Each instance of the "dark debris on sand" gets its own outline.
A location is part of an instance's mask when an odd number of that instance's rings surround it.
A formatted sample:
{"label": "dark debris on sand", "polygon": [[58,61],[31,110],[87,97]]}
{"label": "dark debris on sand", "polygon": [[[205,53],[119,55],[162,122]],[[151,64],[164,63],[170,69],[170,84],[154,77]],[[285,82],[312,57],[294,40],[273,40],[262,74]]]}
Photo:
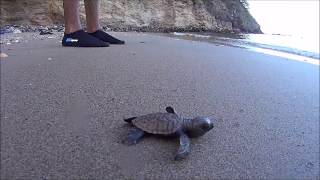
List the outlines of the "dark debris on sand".
{"label": "dark debris on sand", "polygon": [[48,34],[52,34],[54,32],[64,32],[64,26],[62,25],[44,26],[40,26],[24,25],[6,25],[0,27],[0,34],[11,33],[17,33],[15,34],[26,32],[39,32],[40,35]]}

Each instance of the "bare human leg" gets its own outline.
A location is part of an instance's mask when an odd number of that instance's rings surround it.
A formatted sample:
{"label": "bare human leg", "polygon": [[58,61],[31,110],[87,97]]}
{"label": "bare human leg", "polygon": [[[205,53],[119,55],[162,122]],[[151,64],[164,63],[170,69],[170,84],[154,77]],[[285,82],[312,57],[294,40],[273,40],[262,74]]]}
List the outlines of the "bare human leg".
{"label": "bare human leg", "polygon": [[[93,36],[82,30],[79,14],[79,0],[63,0],[64,9],[65,27],[65,32],[64,36],[62,40],[62,45],[64,46],[79,47],[105,47],[109,46],[109,43],[103,41],[98,38]],[[96,10],[90,6],[88,14],[90,14],[89,16],[89,20],[87,20],[94,23],[90,24],[90,28],[96,22],[93,21],[95,16],[97,17],[98,13],[96,12],[96,16],[94,10]],[[96,0],[91,0],[89,1],[94,1],[99,2]],[[97,25],[99,21],[96,21]]]}
{"label": "bare human leg", "polygon": [[83,31],[81,26],[79,14],[79,4],[80,6],[79,0],[63,0],[64,6],[65,28],[65,32],[64,36],[62,40],[62,46],[85,47],[105,47],[109,46],[109,43],[116,44],[124,44],[124,41],[119,40],[104,32],[100,30],[99,21],[99,6],[100,0],[85,0],[86,19],[87,29],[88,32]]}
{"label": "bare human leg", "polygon": [[64,13],[65,27],[65,33],[68,34],[75,32],[81,29],[82,29],[79,16],[79,0],[63,0]]}
{"label": "bare human leg", "polygon": [[87,32],[89,33],[93,33],[100,29],[99,20],[99,16],[100,0],[84,0],[85,4],[86,18]]}
{"label": "bare human leg", "polygon": [[100,29],[99,20],[99,16],[100,0],[84,0],[85,3],[86,17],[87,30],[89,34],[105,42],[107,42],[111,44],[124,44],[125,42],[114,37],[105,32]]}

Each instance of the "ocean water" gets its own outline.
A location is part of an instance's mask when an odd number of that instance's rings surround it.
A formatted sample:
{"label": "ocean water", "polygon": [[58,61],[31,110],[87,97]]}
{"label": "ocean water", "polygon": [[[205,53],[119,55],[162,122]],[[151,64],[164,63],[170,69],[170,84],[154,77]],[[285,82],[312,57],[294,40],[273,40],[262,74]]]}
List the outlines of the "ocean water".
{"label": "ocean water", "polygon": [[203,41],[221,45],[243,48],[269,54],[291,58],[310,59],[314,61],[319,61],[319,39],[312,37],[308,38],[304,37],[286,35],[272,34],[231,34],[209,33],[192,33],[194,32],[186,33],[174,32],[168,36],[179,38],[191,40]]}

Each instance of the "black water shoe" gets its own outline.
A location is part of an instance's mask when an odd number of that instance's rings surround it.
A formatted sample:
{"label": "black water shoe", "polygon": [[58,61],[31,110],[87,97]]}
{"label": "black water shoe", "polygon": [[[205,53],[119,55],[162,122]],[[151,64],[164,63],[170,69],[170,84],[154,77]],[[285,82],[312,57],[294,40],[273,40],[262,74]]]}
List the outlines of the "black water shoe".
{"label": "black water shoe", "polygon": [[120,40],[116,38],[101,30],[98,30],[92,33],[88,33],[91,35],[105,42],[107,42],[111,44],[125,44],[125,41]]}
{"label": "black water shoe", "polygon": [[89,34],[82,30],[81,30],[68,34],[64,34],[63,41],[62,39],[62,44],[63,46],[80,47],[108,47],[109,45],[109,43],[101,40]]}

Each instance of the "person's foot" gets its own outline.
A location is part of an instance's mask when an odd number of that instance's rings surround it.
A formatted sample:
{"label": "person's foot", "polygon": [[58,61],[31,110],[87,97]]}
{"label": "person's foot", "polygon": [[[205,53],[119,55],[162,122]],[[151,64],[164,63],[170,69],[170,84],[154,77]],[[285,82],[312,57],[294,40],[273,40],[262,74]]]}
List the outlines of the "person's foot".
{"label": "person's foot", "polygon": [[107,42],[111,44],[125,44],[125,41],[120,40],[116,38],[101,30],[98,30],[92,33],[88,33],[91,35],[105,42]]}
{"label": "person's foot", "polygon": [[110,43],[106,42],[105,42],[89,34],[82,30],[78,30],[78,31],[68,34],[64,34],[64,36],[62,40],[62,44],[63,46],[80,47],[108,47]]}

